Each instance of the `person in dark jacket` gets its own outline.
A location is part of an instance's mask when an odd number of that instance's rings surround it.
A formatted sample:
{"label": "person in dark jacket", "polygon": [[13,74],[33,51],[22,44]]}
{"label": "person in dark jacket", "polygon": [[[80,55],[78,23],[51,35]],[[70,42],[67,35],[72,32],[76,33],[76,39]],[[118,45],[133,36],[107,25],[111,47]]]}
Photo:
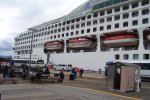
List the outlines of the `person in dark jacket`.
{"label": "person in dark jacket", "polygon": [[81,67],[80,72],[80,77],[82,77],[82,75],[84,72],[84,71]]}
{"label": "person in dark jacket", "polygon": [[3,74],[3,78],[9,78],[9,69],[7,65],[4,67]]}
{"label": "person in dark jacket", "polygon": [[60,82],[62,83],[65,77],[62,69],[59,74],[60,78]]}

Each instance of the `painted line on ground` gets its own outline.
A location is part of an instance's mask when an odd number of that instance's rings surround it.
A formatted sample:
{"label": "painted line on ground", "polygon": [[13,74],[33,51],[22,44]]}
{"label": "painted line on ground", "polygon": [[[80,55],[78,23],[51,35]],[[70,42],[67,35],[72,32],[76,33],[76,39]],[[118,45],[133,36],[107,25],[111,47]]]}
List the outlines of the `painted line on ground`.
{"label": "painted line on ground", "polygon": [[73,88],[83,91],[83,90],[87,92],[96,93],[100,93],[114,96],[123,98],[133,100],[143,100],[141,99],[140,99],[133,97],[126,96],[113,93],[107,92],[104,91],[91,89],[87,88],[83,88],[70,86],[56,85],[54,86],[61,86],[66,87]]}
{"label": "painted line on ground", "polygon": [[79,80],[84,81],[95,82],[106,83],[105,81],[98,80],[100,81],[95,80],[83,79],[76,79]]}

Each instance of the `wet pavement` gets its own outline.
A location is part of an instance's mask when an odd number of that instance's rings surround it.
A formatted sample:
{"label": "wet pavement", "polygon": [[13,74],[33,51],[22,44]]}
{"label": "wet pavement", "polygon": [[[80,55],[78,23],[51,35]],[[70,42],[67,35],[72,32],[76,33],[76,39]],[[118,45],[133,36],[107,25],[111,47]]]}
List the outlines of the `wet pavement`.
{"label": "wet pavement", "polygon": [[16,80],[18,80],[18,84],[13,84],[10,82],[0,85],[0,92],[2,95],[2,100],[28,100],[26,99],[31,100],[114,100],[133,100],[131,99],[139,100],[137,99],[149,100],[150,96],[150,82],[142,82],[142,86],[141,91],[137,93],[135,92],[129,92],[125,93],[108,89],[107,87],[106,89],[106,80],[104,75],[102,74],[90,72],[88,73],[84,73],[83,78],[79,78],[78,76],[78,79],[74,81],[70,81],[68,77],[69,73],[67,72],[65,72],[66,77],[65,78],[64,83],[51,83],[50,81],[46,80],[42,80],[42,82],[38,83],[32,83],[28,80],[23,80],[19,78]]}

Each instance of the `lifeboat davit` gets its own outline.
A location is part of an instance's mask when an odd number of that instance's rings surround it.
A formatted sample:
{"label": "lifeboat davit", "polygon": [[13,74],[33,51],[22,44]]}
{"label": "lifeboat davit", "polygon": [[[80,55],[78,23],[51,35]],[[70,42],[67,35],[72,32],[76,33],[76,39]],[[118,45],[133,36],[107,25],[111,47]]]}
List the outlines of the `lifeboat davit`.
{"label": "lifeboat davit", "polygon": [[63,49],[63,43],[59,41],[50,41],[52,42],[47,42],[45,45],[45,49],[52,51],[55,50],[59,50]]}
{"label": "lifeboat davit", "polygon": [[111,46],[124,46],[133,45],[137,45],[138,41],[138,40],[134,34],[125,34],[127,35],[122,35],[112,36],[108,36],[104,37],[103,42],[104,45]]}
{"label": "lifeboat davit", "polygon": [[150,33],[148,34],[147,35],[147,40],[149,40],[150,42]]}
{"label": "lifeboat davit", "polygon": [[92,41],[92,38],[86,37],[80,37],[78,38],[74,38],[69,40],[68,44],[68,48],[72,48],[76,49],[79,48],[77,49],[82,48],[93,48],[95,43],[93,39]]}

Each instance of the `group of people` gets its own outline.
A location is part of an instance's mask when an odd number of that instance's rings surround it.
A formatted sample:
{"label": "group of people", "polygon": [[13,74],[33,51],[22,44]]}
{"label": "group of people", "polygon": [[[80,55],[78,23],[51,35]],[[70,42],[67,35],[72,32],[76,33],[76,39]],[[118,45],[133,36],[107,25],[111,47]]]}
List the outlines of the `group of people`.
{"label": "group of people", "polygon": [[[45,68],[41,70],[41,69],[39,70],[31,69],[31,67],[29,71],[29,66],[23,65],[17,68],[13,66],[9,66],[5,65],[7,66],[3,66],[3,71],[2,69],[3,77],[4,78],[14,78],[16,75],[22,76],[23,79],[30,78],[32,82],[33,78],[38,80],[40,79],[42,74],[50,74],[50,72],[48,68],[49,67],[45,67]],[[72,68],[71,73],[72,74],[74,75],[74,80],[78,79],[77,78],[77,76],[82,77],[82,76],[84,72],[85,71],[81,68],[82,69],[77,68],[79,69],[75,68]],[[56,75],[60,78],[60,82],[64,82],[63,81],[65,77],[63,70],[62,70]],[[17,74],[16,73],[17,71]]]}
{"label": "group of people", "polygon": [[[50,76],[51,74],[48,68],[43,68],[45,69],[35,70],[31,70],[29,74],[29,76],[31,80],[32,83],[34,80],[39,81],[41,78],[43,73],[44,74],[46,75],[46,74]],[[53,75],[55,76],[52,78],[59,78],[60,80],[58,81],[63,82],[64,78],[65,78],[63,70],[62,70],[58,73]]]}
{"label": "group of people", "polygon": [[3,78],[14,78],[15,76],[15,68],[13,66],[9,66],[5,65],[5,67],[4,65],[2,70],[3,76]]}
{"label": "group of people", "polygon": [[80,71],[78,68],[72,68],[71,73],[72,74],[74,75],[74,80],[76,80],[78,75],[79,72],[79,77],[83,77],[82,76],[84,72],[84,71],[81,67]]}

